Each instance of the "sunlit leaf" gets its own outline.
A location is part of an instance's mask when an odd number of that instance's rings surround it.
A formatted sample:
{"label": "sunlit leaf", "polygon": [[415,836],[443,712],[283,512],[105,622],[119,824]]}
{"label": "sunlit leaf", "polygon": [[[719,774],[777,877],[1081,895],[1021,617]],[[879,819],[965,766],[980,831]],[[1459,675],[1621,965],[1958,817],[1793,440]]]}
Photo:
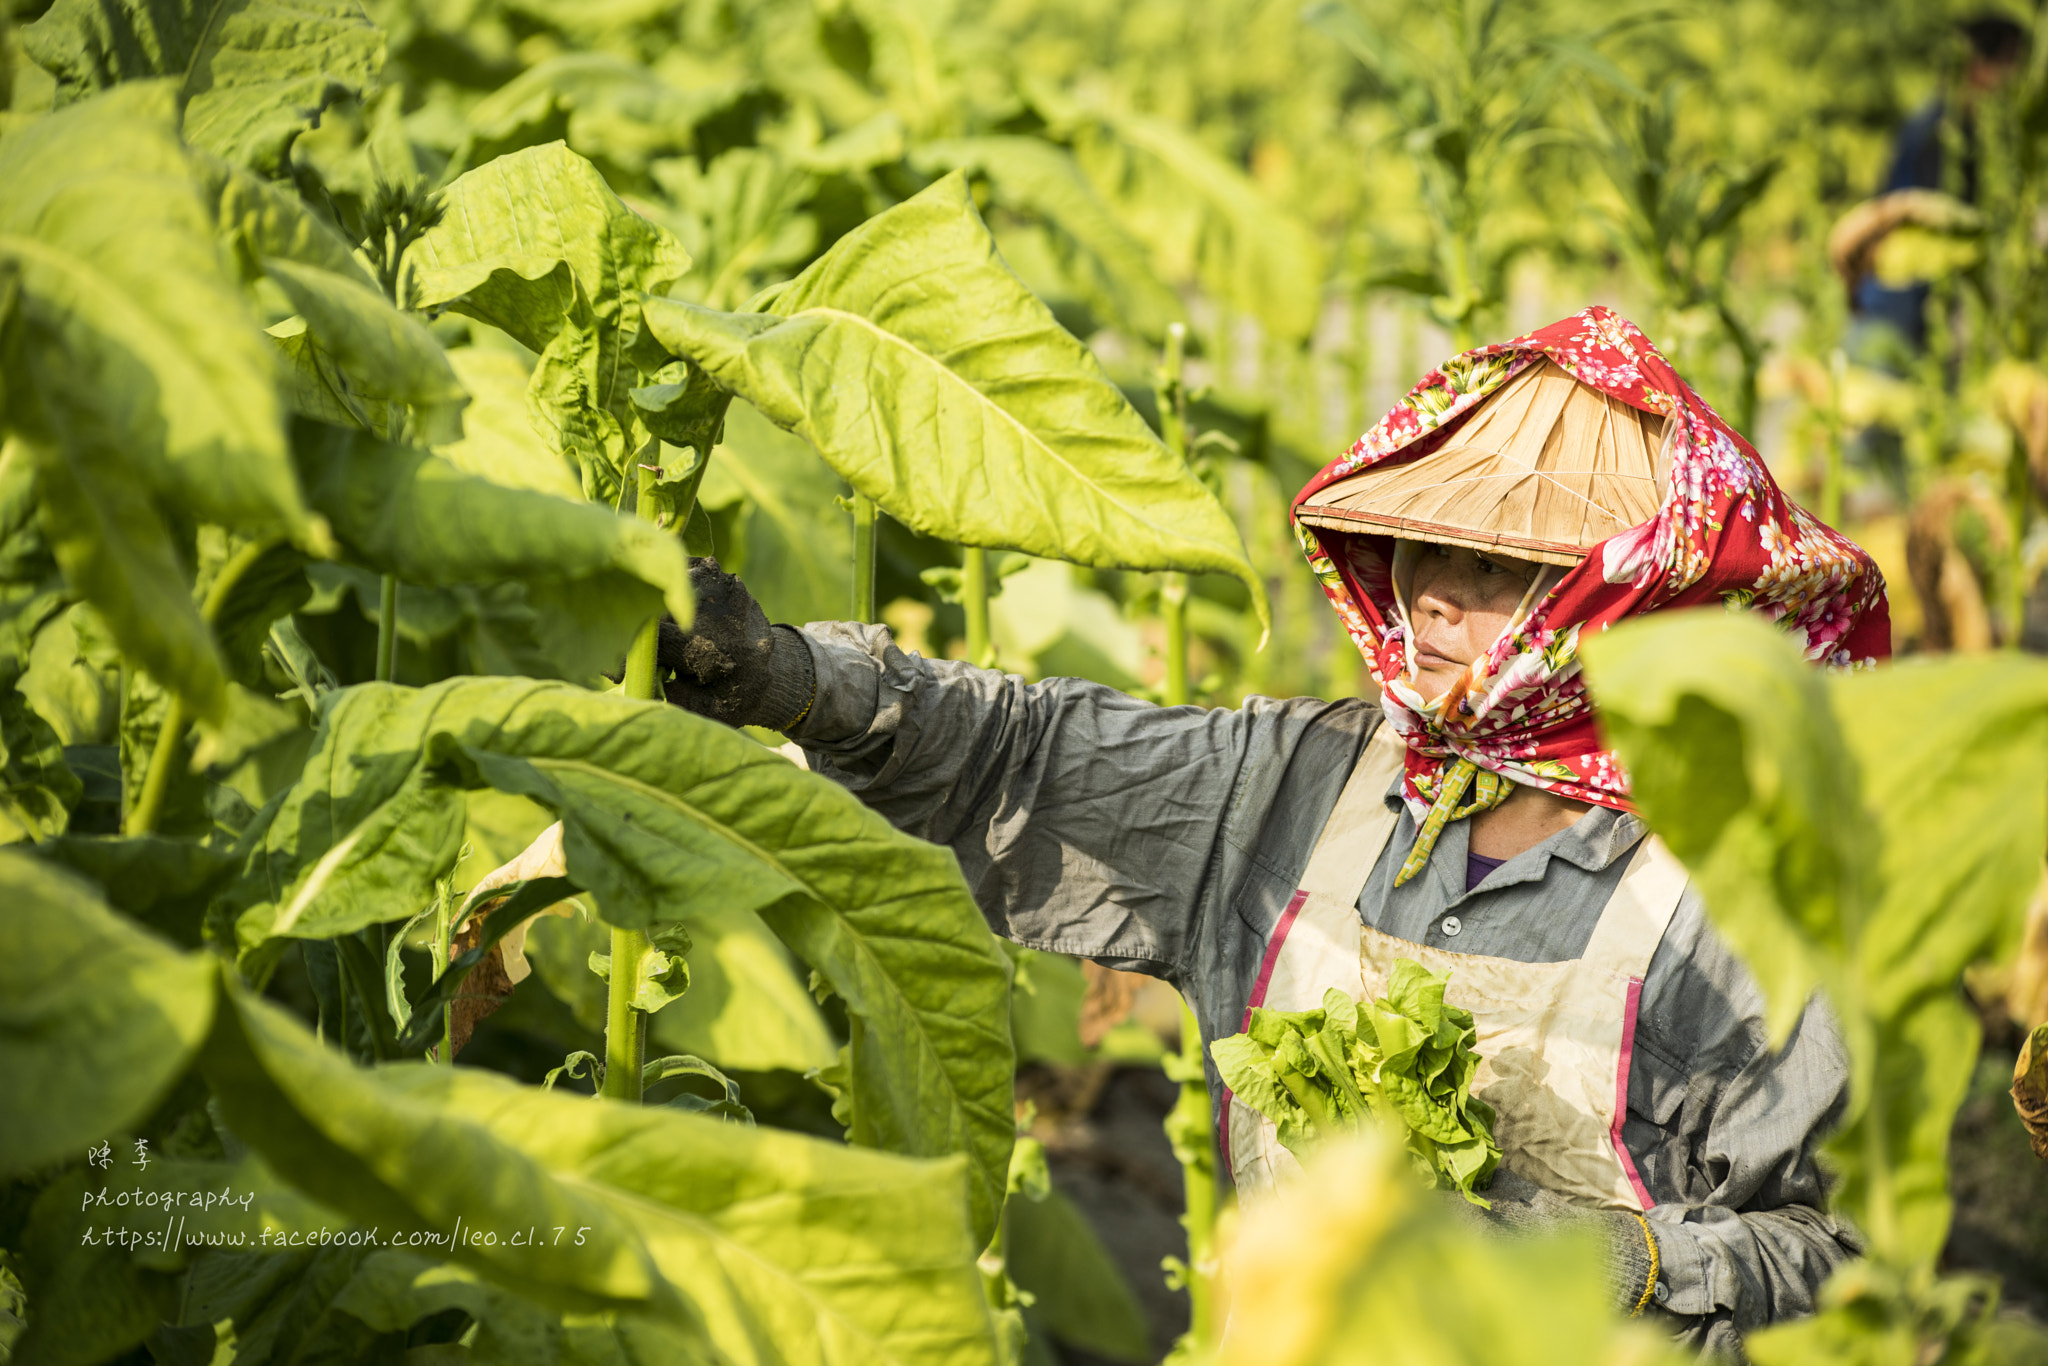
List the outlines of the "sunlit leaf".
{"label": "sunlit leaf", "polygon": [[120,82],[174,77],[186,139],[235,163],[272,173],[279,168],[294,137],[316,122],[322,110],[340,96],[363,87],[383,65],[384,38],[354,0],[173,0],[169,2],[60,0],[21,33],[24,50],[57,78],[61,97],[71,101]]}
{"label": "sunlit leaf", "polygon": [[1231,574],[1245,581],[1264,621],[1264,583],[1245,558],[1236,530],[1212,495],[1154,436],[1089,354],[1004,267],[957,174],[850,233],[801,275],[754,301],[761,312],[725,314],[675,300],[648,300],[648,325],[662,342],[698,364],[778,424],[803,436],[858,490],[913,529],[956,542],[1001,547],[1103,567],[1204,570]]}
{"label": "sunlit leaf", "polygon": [[527,390],[536,428],[554,448],[579,465],[586,494],[598,502],[616,503],[631,455],[645,437],[628,398],[635,374],[658,367],[662,357],[648,350],[641,334],[641,293],[663,291],[688,268],[689,259],[675,239],[622,204],[593,166],[558,142],[499,157],[456,179],[444,193],[445,216],[407,254],[412,306],[451,309],[499,328],[541,356]]}
{"label": "sunlit leaf", "polygon": [[1717,926],[1743,956],[1764,988],[1775,1036],[1784,1037],[1816,986],[1825,987],[1855,1055],[1851,1110],[1829,1146],[1841,1182],[1835,1198],[1893,1267],[1930,1261],[1942,1248],[1950,1217],[1946,1161],[1949,1129],[1967,1088],[1981,1032],[1953,989],[1965,966],[2015,951],[2048,845],[2048,665],[2018,656],[1916,662],[1824,678],[1780,632],[1747,615],[1707,612],[1648,619],[1606,634],[1587,647],[1589,679],[1644,814],[1696,877]]}
{"label": "sunlit leaf", "polygon": [[226,704],[221,664],[194,606],[161,509],[254,534],[277,532],[317,548],[325,535],[302,505],[285,451],[270,354],[221,258],[210,211],[171,125],[171,90],[159,82],[118,88],[0,138],[0,254],[19,282],[16,311],[23,338],[8,359],[6,419],[36,462],[50,546],[73,587],[96,607],[125,654],[177,691],[196,715],[218,719]]}
{"label": "sunlit leaf", "polygon": [[948,1362],[986,1342],[989,1328],[966,1226],[958,1163],[915,1162],[791,1134],[724,1123],[663,1107],[626,1107],[525,1087],[476,1069],[404,1063],[364,1072],[319,1044],[283,1013],[236,990],[206,1055],[206,1068],[232,1124],[285,1177],[359,1223],[395,1230],[536,1229],[542,1235],[524,1246],[479,1241],[458,1247],[454,1259],[557,1308],[638,1307],[660,1315],[695,1353],[745,1356],[772,1343],[774,1361]]}
{"label": "sunlit leaf", "polygon": [[286,796],[256,853],[239,931],[245,948],[277,935],[325,937],[410,913],[455,862],[466,818],[461,790],[485,785],[531,798],[562,819],[568,878],[591,892],[611,923],[635,927],[673,919],[718,938],[721,915],[752,910],[843,999],[854,1029],[855,1141],[924,1156],[965,1151],[971,1160],[974,1224],[982,1237],[992,1229],[1013,1131],[1007,969],[948,852],[896,832],[837,785],[803,771],[745,736],[680,710],[556,684],[464,679],[417,691],[370,684],[350,690],[329,709],[300,783]]}
{"label": "sunlit leaf", "polygon": [[691,616],[687,564],[680,541],[643,521],[594,506],[470,475],[425,450],[381,442],[359,431],[302,422],[296,430],[295,457],[311,502],[323,512],[353,559],[417,586],[494,585],[517,579],[534,611],[547,613],[558,668],[565,676],[588,677],[616,665],[639,626],[664,607],[682,621]]}

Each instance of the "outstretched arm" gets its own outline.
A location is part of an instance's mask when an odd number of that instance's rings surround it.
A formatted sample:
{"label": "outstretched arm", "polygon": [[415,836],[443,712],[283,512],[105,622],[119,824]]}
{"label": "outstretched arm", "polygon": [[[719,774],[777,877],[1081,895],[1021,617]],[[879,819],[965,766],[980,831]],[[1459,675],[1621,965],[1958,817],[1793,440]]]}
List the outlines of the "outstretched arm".
{"label": "outstretched arm", "polygon": [[842,783],[902,830],[951,847],[992,926],[1015,940],[1181,981],[1189,969],[1193,925],[1214,897],[1225,830],[1247,766],[1280,755],[1300,726],[1283,718],[1323,706],[1263,703],[1246,711],[1161,708],[1079,679],[1034,683],[960,663],[906,656],[882,628],[843,622],[771,627],[737,580],[702,561],[692,570],[700,605],[697,625],[664,635],[661,659],[669,700],[722,721],[780,728],[803,746],[813,769]]}

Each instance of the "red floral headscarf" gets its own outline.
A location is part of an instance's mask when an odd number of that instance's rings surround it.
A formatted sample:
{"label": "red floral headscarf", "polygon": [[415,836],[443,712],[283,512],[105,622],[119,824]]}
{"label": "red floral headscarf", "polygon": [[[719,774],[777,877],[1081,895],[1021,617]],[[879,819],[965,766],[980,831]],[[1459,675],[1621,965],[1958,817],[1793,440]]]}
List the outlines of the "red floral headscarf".
{"label": "red floral headscarf", "polygon": [[1640,330],[1605,307],[1597,306],[1521,338],[1468,351],[1428,374],[1369,432],[1304,487],[1294,509],[1337,479],[1401,454],[1428,454],[1480,402],[1516,373],[1546,358],[1603,394],[1675,421],[1669,491],[1655,518],[1603,541],[1560,579],[1471,669],[1469,685],[1440,718],[1405,704],[1389,685],[1402,676],[1407,632],[1393,593],[1392,539],[1294,523],[1311,568],[1382,688],[1386,716],[1408,746],[1404,793],[1418,821],[1437,803],[1447,765],[1469,779],[1466,758],[1490,786],[1503,778],[1628,811],[1627,778],[1600,741],[1577,656],[1581,633],[1654,610],[1717,604],[1756,611],[1781,624],[1817,665],[1864,667],[1890,655],[1890,623],[1883,576],[1867,553],[1785,497],[1752,447],[1679,378]]}

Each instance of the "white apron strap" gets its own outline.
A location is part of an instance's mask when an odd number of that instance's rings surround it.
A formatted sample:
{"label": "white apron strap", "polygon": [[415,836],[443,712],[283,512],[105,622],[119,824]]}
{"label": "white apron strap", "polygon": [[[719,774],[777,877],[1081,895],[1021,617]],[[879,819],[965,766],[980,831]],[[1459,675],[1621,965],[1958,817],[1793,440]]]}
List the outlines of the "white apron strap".
{"label": "white apron strap", "polygon": [[1688,877],[1685,868],[1659,839],[1652,835],[1641,841],[1602,915],[1580,961],[1608,969],[1628,978],[1642,979],[1681,898]]}
{"label": "white apron strap", "polygon": [[1297,887],[1302,893],[1326,895],[1355,907],[1366,880],[1399,819],[1399,809],[1390,810],[1383,798],[1403,766],[1407,748],[1383,721],[1364,749],[1322,831]]}

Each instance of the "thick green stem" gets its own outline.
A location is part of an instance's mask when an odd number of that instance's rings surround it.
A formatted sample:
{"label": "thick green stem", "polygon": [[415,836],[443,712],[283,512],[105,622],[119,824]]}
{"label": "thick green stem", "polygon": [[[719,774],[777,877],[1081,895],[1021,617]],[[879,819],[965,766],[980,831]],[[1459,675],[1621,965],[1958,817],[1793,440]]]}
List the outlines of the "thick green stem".
{"label": "thick green stem", "polygon": [[862,622],[873,622],[877,619],[876,574],[879,512],[873,500],[855,492],[851,501],[854,535],[852,590],[852,619]]}
{"label": "thick green stem", "polygon": [[602,1096],[635,1104],[641,1102],[646,1051],[647,1016],[632,1004],[649,942],[645,932],[615,927],[611,931],[605,1072]]}
{"label": "thick green stem", "polygon": [[[453,918],[453,894],[451,881],[444,879],[437,884],[431,955],[436,980],[446,972],[452,956]],[[437,1061],[444,1065],[453,1065],[454,1055],[452,1028],[452,1001],[441,1006],[441,1040]]]}
{"label": "thick green stem", "polygon": [[398,581],[394,576],[387,574],[381,577],[379,615],[375,667],[375,679],[380,682],[392,682],[394,677],[397,627]]}
{"label": "thick green stem", "polygon": [[[642,964],[650,945],[645,931],[612,927],[608,986],[605,1075],[602,1093],[605,1097],[637,1104],[642,1098],[648,1016],[633,1005]],[[641,700],[661,700],[664,696],[658,674],[657,648],[660,617],[656,615],[643,625],[629,652],[623,680],[624,695]],[[661,472],[643,462],[639,467],[636,509],[640,518],[653,523],[660,515],[653,493]],[[690,509],[686,507],[679,511],[678,526],[687,525]]]}
{"label": "thick green stem", "polygon": [[659,626],[660,618],[656,617],[643,624],[629,649],[623,679],[624,696],[642,700],[660,700],[664,695],[657,680]]}
{"label": "thick green stem", "polygon": [[[152,834],[161,816],[173,770],[181,752],[190,716],[181,698],[172,692],[140,794],[126,821],[125,834],[136,835]],[[236,585],[254,564],[276,544],[271,540],[256,540],[245,545],[225,563],[208,590],[200,609],[202,621],[211,629]]]}
{"label": "thick green stem", "polygon": [[[1211,1104],[1205,1081],[1200,1027],[1186,1001],[1181,1002],[1181,1049],[1168,1072],[1181,1083],[1180,1096],[1165,1122],[1166,1132],[1183,1170],[1185,1207],[1182,1219],[1188,1242],[1185,1281],[1190,1300],[1190,1328],[1181,1345],[1198,1352],[1215,1344],[1218,1325],[1213,1322],[1215,1302],[1214,1287],[1217,1270],[1215,1231],[1218,1202],[1217,1160]],[[1186,1355],[1177,1348],[1176,1357]]]}
{"label": "thick green stem", "polygon": [[964,610],[968,657],[977,667],[992,668],[996,658],[992,640],[990,622],[990,588],[988,554],[984,547],[963,547],[962,604]]}
{"label": "thick green stem", "polygon": [[1165,669],[1162,693],[1162,702],[1170,707],[1190,703],[1187,616],[1188,576],[1180,572],[1168,572],[1162,575],[1161,592],[1162,615],[1165,632]]}
{"label": "thick green stem", "polygon": [[131,835],[152,834],[161,815],[170,779],[182,747],[189,718],[182,700],[172,694],[152,754],[141,793],[128,818],[126,832]]}

